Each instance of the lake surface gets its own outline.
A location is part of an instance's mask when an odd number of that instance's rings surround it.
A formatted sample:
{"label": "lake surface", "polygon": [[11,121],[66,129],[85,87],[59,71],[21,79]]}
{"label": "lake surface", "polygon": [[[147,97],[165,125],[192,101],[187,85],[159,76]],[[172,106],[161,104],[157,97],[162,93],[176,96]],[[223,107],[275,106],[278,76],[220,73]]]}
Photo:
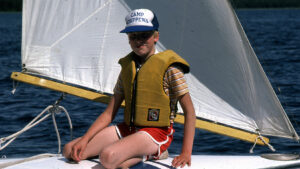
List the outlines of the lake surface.
{"label": "lake surface", "polygon": [[[237,14],[254,49],[282,104],[298,133],[299,133],[300,111],[300,9],[278,9],[266,10],[238,10]],[[13,84],[9,74],[14,71],[21,71],[21,63],[20,58],[21,52],[21,13],[0,13],[0,104],[0,138],[11,134],[21,129],[43,110],[47,106],[52,104],[60,97],[59,93],[29,85],[20,83],[14,96],[10,93],[13,88]],[[55,131],[50,118],[23,134],[5,149],[0,152],[0,157],[5,155],[7,158],[30,156],[40,153],[57,153],[57,140]],[[197,129],[193,152],[195,154],[231,154],[247,155],[253,143],[247,143],[234,139],[214,134]],[[106,105],[86,100],[76,97],[68,95],[61,104],[67,109],[71,116],[74,127],[74,137],[79,137],[84,133],[101,112],[105,109]],[[286,152],[299,153],[300,149],[300,145],[296,142],[285,139],[271,138],[271,144],[280,152]],[[70,135],[68,127],[68,123],[64,115],[57,115],[57,121],[63,145],[70,140]],[[170,153],[180,153],[182,137],[182,125],[175,125],[175,138],[169,150]],[[254,150],[255,154],[270,152],[267,147],[257,146]],[[121,115],[116,118],[115,123],[120,121]]]}

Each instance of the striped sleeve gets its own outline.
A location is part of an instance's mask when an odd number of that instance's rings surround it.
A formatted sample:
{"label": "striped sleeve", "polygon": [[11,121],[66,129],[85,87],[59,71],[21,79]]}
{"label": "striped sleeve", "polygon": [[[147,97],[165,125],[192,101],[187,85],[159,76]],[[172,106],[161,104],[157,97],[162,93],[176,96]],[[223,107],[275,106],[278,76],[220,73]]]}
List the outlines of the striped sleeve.
{"label": "striped sleeve", "polygon": [[167,69],[167,70],[164,77],[164,89],[167,95],[169,95],[171,100],[175,99],[176,101],[178,98],[178,97],[183,95],[189,92],[185,77],[183,72],[179,67],[171,66]]}
{"label": "striped sleeve", "polygon": [[113,91],[115,94],[124,95],[124,91],[122,83],[121,75],[119,75],[118,79]]}

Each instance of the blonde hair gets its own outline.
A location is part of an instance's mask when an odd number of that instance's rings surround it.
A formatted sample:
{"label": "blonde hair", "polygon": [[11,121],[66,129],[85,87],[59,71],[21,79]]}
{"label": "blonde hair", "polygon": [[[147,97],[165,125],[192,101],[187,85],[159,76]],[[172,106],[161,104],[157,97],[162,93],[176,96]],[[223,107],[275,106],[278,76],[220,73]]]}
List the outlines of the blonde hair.
{"label": "blonde hair", "polygon": [[[153,35],[155,39],[157,36],[159,36],[159,32],[156,30],[155,30]],[[157,43],[156,41],[155,44]]]}

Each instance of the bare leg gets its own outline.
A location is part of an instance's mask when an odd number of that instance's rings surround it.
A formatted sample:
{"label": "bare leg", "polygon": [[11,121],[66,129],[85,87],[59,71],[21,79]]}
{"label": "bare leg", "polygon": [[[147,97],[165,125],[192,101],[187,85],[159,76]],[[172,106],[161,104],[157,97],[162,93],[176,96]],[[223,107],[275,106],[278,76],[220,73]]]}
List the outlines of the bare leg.
{"label": "bare leg", "polygon": [[132,158],[125,161],[120,165],[119,164],[119,168],[123,168],[121,169],[125,168],[126,169],[142,161],[143,161],[143,157],[134,157],[136,158]]}
{"label": "bare leg", "polygon": [[148,135],[142,132],[138,132],[136,133],[128,136],[104,148],[101,152],[100,156],[100,160],[103,166],[107,168],[125,167],[129,167],[141,161],[142,158],[138,158],[138,157],[142,157],[145,155],[149,155],[157,153],[158,149],[158,145],[154,142],[152,140]]}
{"label": "bare leg", "polygon": [[[134,134],[126,137],[120,140],[117,135],[115,128],[115,126],[111,126],[104,129],[95,136],[88,144],[83,154],[84,159],[91,157],[96,156],[100,154],[100,160],[103,165],[107,168],[117,168],[115,167],[127,168],[141,161],[143,156],[157,153],[158,145],[152,141],[150,137],[144,133],[140,132]],[[72,146],[81,139],[79,137],[65,145],[63,152],[63,154],[66,158],[70,158],[70,154],[72,150]]]}
{"label": "bare leg", "polygon": [[[87,145],[87,146],[84,152],[83,153],[83,159],[86,159],[91,157],[98,156],[103,149],[105,147],[119,140],[118,136],[115,129],[115,126],[110,126],[105,128],[93,137]],[[75,143],[81,139],[82,138],[77,138],[65,145],[63,150],[63,154],[65,158],[69,159],[71,158],[70,155],[72,151],[72,148]]]}

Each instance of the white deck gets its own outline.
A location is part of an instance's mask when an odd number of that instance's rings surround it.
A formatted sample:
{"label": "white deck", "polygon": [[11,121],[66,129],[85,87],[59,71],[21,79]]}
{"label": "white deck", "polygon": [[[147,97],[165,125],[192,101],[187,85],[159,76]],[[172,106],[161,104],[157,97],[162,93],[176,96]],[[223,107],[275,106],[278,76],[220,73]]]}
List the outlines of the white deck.
{"label": "white deck", "polygon": [[[269,168],[287,168],[291,167],[296,168],[300,167],[300,160],[284,161],[278,161],[265,159],[258,156],[223,156],[219,155],[215,156],[211,155],[192,155],[192,166],[183,168],[196,169],[240,169]],[[97,159],[91,160],[84,160],[77,164],[68,163],[66,159],[62,157],[48,157],[31,161],[25,162],[7,167],[5,169],[60,169],[104,169],[104,168]],[[169,157],[168,159],[155,161],[149,161],[142,163],[140,163],[130,168],[134,169],[142,168],[147,169],[160,169],[171,168],[171,162],[173,158]],[[3,168],[2,164],[9,162],[20,160],[24,160],[20,158],[21,159],[0,159],[0,168]]]}

